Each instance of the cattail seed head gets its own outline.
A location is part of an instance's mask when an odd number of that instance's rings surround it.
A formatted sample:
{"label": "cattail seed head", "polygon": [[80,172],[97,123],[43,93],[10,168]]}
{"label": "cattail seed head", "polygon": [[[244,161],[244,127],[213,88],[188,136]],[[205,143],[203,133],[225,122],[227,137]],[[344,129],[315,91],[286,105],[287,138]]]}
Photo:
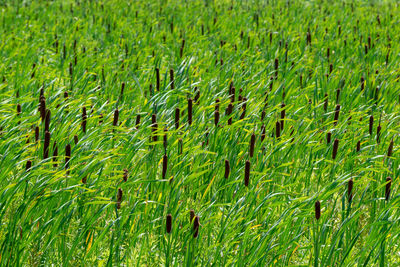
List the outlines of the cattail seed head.
{"label": "cattail seed head", "polygon": [[69,162],[71,158],[71,145],[69,144],[67,144],[65,148],[65,169],[68,169],[69,167]]}
{"label": "cattail seed head", "polygon": [[193,229],[193,237],[196,238],[198,237],[200,224],[199,221],[199,216],[197,216],[194,218]]}
{"label": "cattail seed head", "polygon": [[321,202],[317,201],[315,203],[315,217],[317,221],[320,219],[321,213],[321,208],[320,203]]}
{"label": "cattail seed head", "polygon": [[361,142],[359,141],[357,142],[356,151],[359,152],[361,148]]}
{"label": "cattail seed head", "polygon": [[180,111],[181,110],[177,107],[175,110],[175,128],[178,129],[179,129],[180,112]]}
{"label": "cattail seed head", "polygon": [[117,126],[119,117],[119,110],[117,109],[115,109],[114,113],[113,122],[113,126]]}
{"label": "cattail seed head", "polygon": [[51,111],[48,109],[46,110],[45,121],[45,131],[49,131],[49,127],[51,115]]}
{"label": "cattail seed head", "polygon": [[353,181],[351,178],[348,182],[348,187],[347,191],[348,201],[350,203],[352,201],[353,193],[352,194],[353,186]]}
{"label": "cattail seed head", "polygon": [[83,133],[87,133],[86,132],[87,118],[86,107],[83,107],[82,110],[82,129]]}
{"label": "cattail seed head", "polygon": [[44,97],[41,97],[40,100],[40,105],[39,109],[40,111],[40,115],[43,122],[45,120],[46,112],[46,101]]}
{"label": "cattail seed head", "polygon": [[32,166],[32,161],[30,160],[28,160],[26,164],[26,171],[30,171],[30,170]]}
{"label": "cattail seed head", "polygon": [[160,72],[159,68],[156,68],[156,87],[157,91],[160,91]]}
{"label": "cattail seed head", "polygon": [[45,133],[44,146],[43,159],[47,159],[48,157],[49,152],[50,138],[50,132],[46,131]]}
{"label": "cattail seed head", "polygon": [[193,102],[191,98],[189,98],[188,101],[188,124],[190,125],[192,124],[192,120],[193,106]]}
{"label": "cattail seed head", "polygon": [[37,125],[35,128],[35,142],[38,142],[39,140],[39,128]]}
{"label": "cattail seed head", "polygon": [[363,91],[365,87],[365,80],[363,76],[362,76],[360,80],[361,86],[361,91]]}
{"label": "cattail seed head", "polygon": [[341,91],[339,87],[336,91],[336,102],[338,105],[340,96]]}
{"label": "cattail seed head", "polygon": [[265,138],[266,134],[266,129],[264,123],[261,127],[261,142],[263,142]]}
{"label": "cattail seed head", "polygon": [[219,111],[215,111],[214,116],[214,122],[215,126],[218,126],[219,121],[220,117]]}
{"label": "cattail seed head", "polygon": [[78,136],[76,135],[74,135],[74,140],[75,146],[79,141]]}
{"label": "cattail seed head", "polygon": [[166,177],[167,170],[168,158],[166,154],[163,157],[163,161],[162,174],[162,178],[165,179]]}
{"label": "cattail seed head", "polygon": [[122,82],[121,84],[121,88],[120,97],[123,97],[123,95],[125,87],[125,82]]}
{"label": "cattail seed head", "polygon": [[330,144],[331,142],[331,134],[332,136],[331,132],[328,132],[327,135],[327,144]]}
{"label": "cattail seed head", "polygon": [[240,120],[243,120],[245,116],[246,112],[247,102],[247,98],[245,97],[243,98],[242,111],[243,109],[241,116],[240,115]]}
{"label": "cattail seed head", "polygon": [[224,176],[226,180],[229,176],[230,172],[230,164],[228,160],[225,160],[225,172]]}
{"label": "cattail seed head", "polygon": [[166,218],[166,231],[167,233],[171,233],[172,227],[172,215],[170,214],[168,214]]}
{"label": "cattail seed head", "polygon": [[170,79],[171,89],[172,89],[176,88],[174,86],[174,73],[173,69],[170,69]]}
{"label": "cattail seed head", "polygon": [[248,187],[249,183],[250,173],[250,161],[247,160],[245,164],[245,173],[244,182],[246,187]]}
{"label": "cattail seed head", "polygon": [[334,125],[336,125],[338,121],[339,117],[340,109],[341,107],[338,103],[335,110],[334,121]]}
{"label": "cattail seed head", "polygon": [[17,104],[17,115],[20,115],[22,111],[21,106],[20,104]]}
{"label": "cattail seed head", "polygon": [[281,129],[280,123],[278,120],[276,123],[275,132],[277,140],[279,137],[280,139]]}
{"label": "cattail seed head", "polygon": [[122,189],[120,188],[119,187],[117,194],[117,202],[116,206],[117,204],[117,209],[120,209],[121,208],[121,204],[123,195]]}
{"label": "cattail seed head", "polygon": [[123,174],[123,178],[124,182],[127,182],[128,178],[128,174],[129,176],[128,171],[127,169],[124,169]]}
{"label": "cattail seed head", "polygon": [[231,115],[233,110],[233,106],[232,103],[229,103],[228,107],[227,108],[226,114],[229,118],[228,121],[228,125],[231,125],[232,123],[232,119]]}
{"label": "cattail seed head", "polygon": [[387,177],[386,180],[385,195],[385,200],[388,201],[390,196],[391,187],[391,183],[392,181],[391,177]]}
{"label": "cattail seed head", "polygon": [[332,155],[332,159],[335,160],[336,158],[338,149],[339,141],[340,140],[336,139],[334,141]]}
{"label": "cattail seed head", "polygon": [[394,143],[393,139],[392,139],[389,145],[387,155],[389,157],[391,157],[393,153],[393,149]]}
{"label": "cattail seed head", "polygon": [[250,152],[250,157],[253,157],[254,155],[255,139],[255,134],[253,133],[250,140],[250,147],[249,154]]}
{"label": "cattail seed head", "polygon": [[374,118],[372,114],[369,119],[369,134],[372,135],[373,129]]}
{"label": "cattail seed head", "polygon": [[135,124],[137,126],[135,126],[137,130],[139,127],[141,117],[139,113],[136,117],[136,121]]}

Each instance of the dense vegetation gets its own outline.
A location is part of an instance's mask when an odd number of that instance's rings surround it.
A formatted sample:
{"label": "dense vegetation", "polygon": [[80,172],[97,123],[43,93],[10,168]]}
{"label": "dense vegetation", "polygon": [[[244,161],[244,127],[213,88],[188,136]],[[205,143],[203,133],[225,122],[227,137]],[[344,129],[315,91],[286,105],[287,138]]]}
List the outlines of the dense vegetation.
{"label": "dense vegetation", "polygon": [[400,264],[400,212],[398,139],[400,106],[399,61],[400,8],[395,1],[213,1],[209,0],[103,1],[15,1],[2,1],[0,25],[0,117],[0,260],[2,266],[70,265],[109,266],[209,265],[266,266],[270,265],[359,266],[371,265],[392,266]]}

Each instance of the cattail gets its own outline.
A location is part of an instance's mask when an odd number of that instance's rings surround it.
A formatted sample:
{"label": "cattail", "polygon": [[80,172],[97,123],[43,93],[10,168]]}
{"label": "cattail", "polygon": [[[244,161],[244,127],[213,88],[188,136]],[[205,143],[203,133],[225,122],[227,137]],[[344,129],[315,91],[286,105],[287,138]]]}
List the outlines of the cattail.
{"label": "cattail", "polygon": [[281,129],[280,123],[278,120],[276,123],[275,131],[276,130],[275,132],[277,140],[279,137],[280,139]]}
{"label": "cattail", "polygon": [[245,164],[245,172],[244,183],[247,188],[249,184],[250,172],[250,161],[247,160]]}
{"label": "cattail", "polygon": [[122,99],[124,91],[125,87],[125,82],[122,82],[121,85],[121,89],[120,96]]}
{"label": "cattail", "polygon": [[277,79],[278,73],[279,62],[278,58],[275,58],[274,64],[275,70],[275,79]]}
{"label": "cattail", "polygon": [[45,131],[49,131],[49,127],[51,115],[51,111],[48,109],[46,110],[45,121]]}
{"label": "cattail", "polygon": [[74,140],[75,146],[79,141],[78,136],[76,135],[74,135]]}
{"label": "cattail", "polygon": [[22,111],[21,106],[20,104],[17,104],[17,115],[19,116],[20,115]]}
{"label": "cattail", "polygon": [[195,213],[194,210],[190,210],[190,223],[192,223],[195,217]]}
{"label": "cattail", "polygon": [[84,178],[83,176],[81,180],[82,184],[86,184],[87,182],[87,176],[84,176]]}
{"label": "cattail", "polygon": [[67,144],[65,148],[65,169],[69,169],[69,162],[71,158],[71,148],[70,144]]}
{"label": "cattail", "polygon": [[117,126],[119,117],[119,110],[117,109],[115,109],[114,114],[113,122],[113,126]]}
{"label": "cattail", "polygon": [[266,113],[264,109],[261,114],[261,121],[265,121],[264,120]]}
{"label": "cattail", "polygon": [[157,91],[160,91],[160,72],[159,68],[156,68],[156,87]]}
{"label": "cattail", "polygon": [[194,218],[193,229],[193,237],[196,238],[198,237],[200,223],[199,222],[199,216],[197,216]]}
{"label": "cattail", "polygon": [[177,107],[175,110],[175,128],[178,129],[179,129],[179,125],[180,113],[180,109]]}
{"label": "cattail", "polygon": [[226,113],[226,114],[229,118],[228,121],[228,125],[231,125],[232,123],[232,119],[231,115],[233,110],[233,107],[232,103],[229,103]]}
{"label": "cattail", "polygon": [[341,91],[339,87],[336,91],[336,103],[338,104],[339,103],[340,93]]}
{"label": "cattail", "polygon": [[317,201],[315,203],[315,217],[317,221],[319,220],[321,215],[321,210],[320,203],[321,202]]}
{"label": "cattail", "polygon": [[311,45],[311,35],[309,31],[307,33],[307,45]]}
{"label": "cattail", "polygon": [[391,189],[391,185],[392,179],[389,177],[387,177],[386,180],[385,195],[385,200],[388,201],[389,199]]}
{"label": "cattail", "polygon": [[123,177],[124,182],[127,182],[128,178],[128,171],[129,170],[125,169],[124,168]]}
{"label": "cattail", "polygon": [[171,233],[172,227],[172,215],[170,214],[168,214],[166,218],[166,231],[167,233]]}
{"label": "cattail", "polygon": [[266,134],[266,129],[264,123],[261,127],[261,142],[263,142],[265,138]]}
{"label": "cattail", "polygon": [[230,164],[228,160],[225,160],[225,172],[224,176],[226,180],[229,176],[230,172]]}
{"label": "cattail", "polygon": [[165,128],[164,130],[163,143],[165,151],[167,149],[168,141],[167,142],[168,137],[167,135],[168,129]]}
{"label": "cattail", "polygon": [[57,162],[58,152],[58,148],[57,143],[58,142],[54,141],[53,148],[53,167],[57,168],[56,167],[58,166]]}
{"label": "cattail", "polygon": [[330,144],[331,142],[331,134],[332,136],[331,132],[328,132],[327,135],[327,144]]}
{"label": "cattail", "polygon": [[329,67],[329,74],[331,74],[333,70],[333,64],[330,64]]}
{"label": "cattail", "polygon": [[328,104],[328,95],[326,92],[324,98],[325,98],[324,105],[324,111],[327,112]]}
{"label": "cattail", "polygon": [[83,107],[82,112],[82,129],[83,133],[86,133],[87,117],[86,111],[86,107]]}
{"label": "cattail", "polygon": [[361,142],[359,141],[357,142],[356,151],[359,152],[361,148]]}
{"label": "cattail", "polygon": [[117,209],[120,209],[121,207],[121,205],[123,193],[121,188],[119,188],[117,194],[117,202],[116,206],[117,204]]}
{"label": "cattail", "polygon": [[336,106],[334,117],[334,125],[336,125],[338,121],[339,117],[340,109],[341,107],[338,103]]}
{"label": "cattail", "polygon": [[361,91],[363,91],[364,90],[365,82],[363,75],[360,80],[361,86]]}
{"label": "cattail", "polygon": [[46,101],[44,97],[41,97],[40,100],[40,105],[39,110],[40,108],[40,115],[43,122],[45,120],[46,110]]}
{"label": "cattail", "polygon": [[220,104],[219,106],[220,100],[217,98],[215,102],[216,102],[215,105],[215,111],[216,111],[220,112],[219,111]]}
{"label": "cattail", "polygon": [[30,160],[28,160],[26,164],[26,171],[30,171],[30,170],[32,166],[32,161]]}
{"label": "cattail", "polygon": [[377,138],[376,136],[377,140],[378,145],[380,143],[380,139],[381,125],[379,124],[377,128]]}
{"label": "cattail", "polygon": [[250,157],[253,157],[254,153],[255,141],[255,134],[253,133],[251,137],[250,143],[250,147],[249,154],[250,152]]}
{"label": "cattail", "polygon": [[392,156],[394,143],[393,139],[392,139],[388,148],[387,156],[390,157]]}
{"label": "cattail", "polygon": [[50,138],[50,132],[46,131],[45,133],[44,146],[43,159],[47,159],[48,157],[49,152]]}
{"label": "cattail", "polygon": [[373,129],[374,118],[372,114],[369,119],[369,134],[372,135]]}
{"label": "cattail", "polygon": [[38,142],[39,140],[39,128],[37,125],[35,128],[35,142]]}
{"label": "cattail", "polygon": [[330,49],[328,46],[327,51],[327,58],[329,62],[330,54]]}
{"label": "cattail", "polygon": [[192,123],[192,115],[193,109],[192,111],[193,102],[191,98],[189,98],[188,101],[188,124],[191,125]]}
{"label": "cattail", "polygon": [[236,90],[235,92],[235,87],[231,87],[230,94],[231,102],[234,102],[235,100],[235,94]]}
{"label": "cattail", "polygon": [[163,159],[162,174],[162,178],[165,179],[166,177],[167,170],[168,158],[166,154],[164,154]]}
{"label": "cattail", "polygon": [[281,129],[282,130],[284,129],[284,125],[285,113],[285,106],[286,106],[282,101],[281,108],[281,119],[280,123]]}
{"label": "cattail", "polygon": [[220,119],[220,115],[218,111],[215,111],[214,116],[214,122],[215,126],[218,126],[219,120]]}
{"label": "cattail", "polygon": [[196,86],[194,90],[195,92],[194,102],[197,104],[199,103],[200,93],[200,91]]}
{"label": "cattail", "polygon": [[182,42],[180,50],[180,56],[182,59],[183,53],[183,52],[185,44],[185,39],[183,39]]}
{"label": "cattail", "polygon": [[335,160],[337,155],[338,146],[339,144],[339,140],[337,139],[334,140],[332,155],[332,159]]}
{"label": "cattail", "polygon": [[174,73],[173,69],[170,69],[170,77],[171,89],[174,89]]}
{"label": "cattail", "polygon": [[347,191],[348,199],[349,204],[352,200],[353,194],[352,195],[353,185],[353,181],[351,178],[348,182],[348,187]]}
{"label": "cattail", "polygon": [[180,156],[183,152],[183,140],[180,138],[179,137],[178,144],[178,153]]}
{"label": "cattail", "polygon": [[136,129],[140,128],[139,127],[141,117],[139,113],[136,117],[136,123],[135,121]]}

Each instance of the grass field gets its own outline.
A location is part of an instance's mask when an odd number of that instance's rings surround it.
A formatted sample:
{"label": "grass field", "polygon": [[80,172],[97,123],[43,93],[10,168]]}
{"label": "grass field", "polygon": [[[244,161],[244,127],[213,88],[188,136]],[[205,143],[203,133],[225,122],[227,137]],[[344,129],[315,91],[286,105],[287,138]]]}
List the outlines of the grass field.
{"label": "grass field", "polygon": [[143,1],[24,1],[2,1],[0,8],[0,266],[372,266],[400,266],[400,195],[399,191],[400,73],[400,7],[396,1],[281,1],[165,0]]}

